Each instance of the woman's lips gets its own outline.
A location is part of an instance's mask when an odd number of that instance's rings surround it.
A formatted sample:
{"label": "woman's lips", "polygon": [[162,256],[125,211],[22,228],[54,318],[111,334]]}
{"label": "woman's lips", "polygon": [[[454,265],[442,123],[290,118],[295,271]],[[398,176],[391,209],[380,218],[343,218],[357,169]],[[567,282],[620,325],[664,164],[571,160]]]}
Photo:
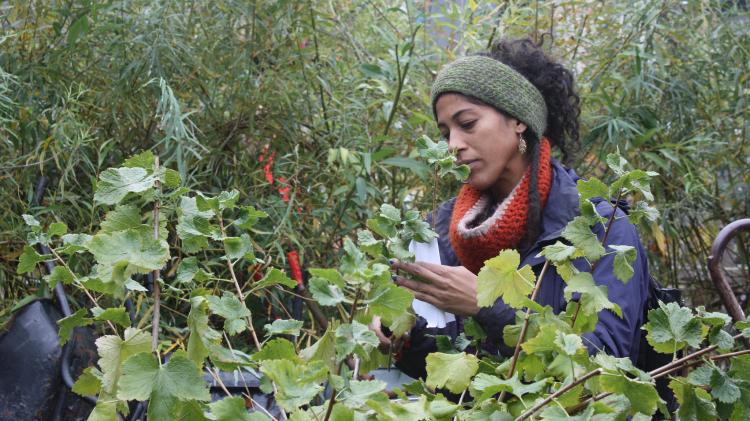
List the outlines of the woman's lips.
{"label": "woman's lips", "polygon": [[472,170],[473,169],[475,168],[479,161],[478,159],[467,159],[465,160],[461,160],[457,161],[457,165],[465,165],[469,166]]}

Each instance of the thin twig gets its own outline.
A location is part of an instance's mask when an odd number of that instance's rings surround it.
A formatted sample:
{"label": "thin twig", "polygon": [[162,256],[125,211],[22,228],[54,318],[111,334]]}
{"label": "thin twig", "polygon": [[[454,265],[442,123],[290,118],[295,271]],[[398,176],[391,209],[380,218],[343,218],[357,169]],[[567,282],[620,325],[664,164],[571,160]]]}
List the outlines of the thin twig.
{"label": "thin twig", "polygon": [[[232,280],[236,289],[237,297],[240,301],[244,303],[244,297],[237,277],[234,270],[234,264],[231,259],[227,256],[226,262]],[[250,331],[254,344],[259,352],[261,349],[261,345],[253,326],[252,319],[252,315],[249,315],[246,319],[249,331]],[[226,230],[221,212],[219,212],[218,216],[222,238],[226,238]]]}
{"label": "thin twig", "polygon": [[[718,348],[718,345],[713,345],[706,348],[702,349],[670,363],[666,365],[653,370],[648,373],[654,380],[669,374],[683,368],[688,365],[689,361],[712,351]],[[610,395],[610,392],[605,392],[589,398],[577,405],[569,411],[569,414],[574,414],[586,407],[591,403],[602,399]],[[738,355],[742,355],[750,353],[750,350],[744,350],[710,357],[713,359],[718,359],[729,358]],[[733,337],[734,340],[741,338],[743,334],[738,334]]]}
{"label": "thin twig", "polygon": [[[623,193],[623,189],[621,188],[618,193],[618,195],[613,205],[613,209],[609,219],[605,228],[605,232],[601,242],[602,246],[606,250],[606,242],[614,222],[615,217],[617,209],[617,205],[621,199]],[[576,306],[576,310],[573,316],[571,323],[571,328],[574,328],[581,306],[580,303]],[[591,270],[592,278],[595,269],[597,266],[598,260],[591,265]]]}
{"label": "thin twig", "polygon": [[[80,281],[76,274],[72,271],[68,265],[62,258],[54,249],[50,247],[49,249],[57,261],[65,267],[72,275],[74,279],[76,286],[80,288],[89,299],[96,307],[100,307],[97,300]],[[111,321],[107,320],[107,324],[116,335],[118,335],[118,331]]]}
{"label": "thin twig", "polygon": [[593,377],[603,373],[603,368],[598,368],[588,373],[587,373],[575,381],[561,388],[520,415],[515,421],[521,421],[528,418],[540,409],[560,396],[582,383]]}
{"label": "thin twig", "polygon": [[[160,285],[159,287],[160,269],[152,270],[152,293],[154,301],[152,316],[152,352],[159,355],[158,350],[159,329],[160,317]],[[153,231],[154,239],[158,241],[159,237],[159,223],[160,201],[157,195],[153,210]],[[155,186],[157,191],[161,191],[161,184],[159,180],[159,157],[156,155],[154,162],[154,173],[156,176]]]}
{"label": "thin twig", "polygon": [[[508,379],[512,377],[515,370],[520,353],[522,343],[525,341],[525,336],[528,328],[530,317],[530,308],[527,308],[525,313],[524,322],[519,337],[518,341],[515,347],[514,352],[506,378]],[[531,300],[534,301],[538,292],[542,280],[548,268],[550,260],[546,260],[531,295]],[[503,391],[498,398],[498,402],[503,402],[507,396],[507,392]]]}

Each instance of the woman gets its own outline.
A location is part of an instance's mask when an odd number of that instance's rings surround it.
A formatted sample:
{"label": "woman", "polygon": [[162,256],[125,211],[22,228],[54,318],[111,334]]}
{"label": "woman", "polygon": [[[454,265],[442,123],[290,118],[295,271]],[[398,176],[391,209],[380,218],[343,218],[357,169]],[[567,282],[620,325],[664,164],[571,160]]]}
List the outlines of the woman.
{"label": "woman", "polygon": [[[449,335],[454,338],[463,330],[463,317],[472,316],[489,336],[483,348],[506,355],[513,353],[502,341],[503,327],[515,322],[515,311],[499,298],[492,307],[478,308],[476,294],[476,279],[483,262],[510,248],[519,250],[522,265],[530,264],[538,276],[544,261],[538,254],[544,246],[559,240],[563,229],[579,212],[576,174],[551,157],[551,147],[556,146],[566,157],[568,144],[578,142],[579,99],[574,89],[574,79],[569,71],[551,59],[529,39],[499,42],[488,54],[464,57],[448,65],[438,74],[431,91],[434,115],[442,135],[457,154],[459,163],[470,166],[470,176],[456,197],[440,205],[436,213],[436,228],[442,265],[393,262],[392,266],[400,275],[394,277],[395,282],[421,299],[457,316],[457,320],[440,329],[428,328],[420,316],[400,354],[396,365],[412,377],[425,377],[425,357],[436,350],[434,335]],[[649,279],[646,258],[635,229],[624,217],[614,223],[607,237],[607,244],[631,245],[637,249],[633,278],[627,284],[617,280],[612,271],[613,255],[606,256],[596,265],[593,275],[597,284],[607,286],[610,300],[622,307],[622,318],[606,310],[601,312],[595,331],[583,336],[591,353],[601,350],[618,357],[637,357],[645,303],[648,295]],[[551,266],[541,283],[536,301],[559,312],[565,308],[564,282]],[[596,207],[601,216],[608,217],[614,212],[623,217],[623,211],[603,199]],[[382,343],[387,346],[391,341],[374,326]],[[591,228],[602,239],[604,227]],[[580,270],[592,270],[587,265]]]}

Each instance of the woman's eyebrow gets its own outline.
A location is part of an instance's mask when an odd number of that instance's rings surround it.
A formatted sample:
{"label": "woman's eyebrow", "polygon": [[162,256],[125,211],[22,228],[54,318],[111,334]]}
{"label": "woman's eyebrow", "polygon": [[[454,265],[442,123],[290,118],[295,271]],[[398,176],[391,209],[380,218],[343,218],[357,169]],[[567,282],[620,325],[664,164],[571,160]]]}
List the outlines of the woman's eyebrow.
{"label": "woman's eyebrow", "polygon": [[[451,117],[451,120],[456,121],[457,121],[462,113],[473,111],[469,108],[465,108],[455,112]],[[446,123],[442,122],[438,122],[437,126],[440,127],[444,127]]]}
{"label": "woman's eyebrow", "polygon": [[454,121],[458,119],[462,113],[471,111],[471,109],[469,108],[464,108],[466,109],[462,109],[454,113],[451,118]]}

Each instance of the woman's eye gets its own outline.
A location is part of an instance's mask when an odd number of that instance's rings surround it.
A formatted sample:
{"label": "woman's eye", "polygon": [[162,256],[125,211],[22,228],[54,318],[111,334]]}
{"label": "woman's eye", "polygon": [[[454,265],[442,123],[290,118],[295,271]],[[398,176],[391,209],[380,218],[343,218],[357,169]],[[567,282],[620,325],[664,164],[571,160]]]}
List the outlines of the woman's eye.
{"label": "woman's eye", "polygon": [[473,128],[476,122],[476,120],[472,120],[472,121],[465,122],[460,124],[461,128],[467,130]]}

